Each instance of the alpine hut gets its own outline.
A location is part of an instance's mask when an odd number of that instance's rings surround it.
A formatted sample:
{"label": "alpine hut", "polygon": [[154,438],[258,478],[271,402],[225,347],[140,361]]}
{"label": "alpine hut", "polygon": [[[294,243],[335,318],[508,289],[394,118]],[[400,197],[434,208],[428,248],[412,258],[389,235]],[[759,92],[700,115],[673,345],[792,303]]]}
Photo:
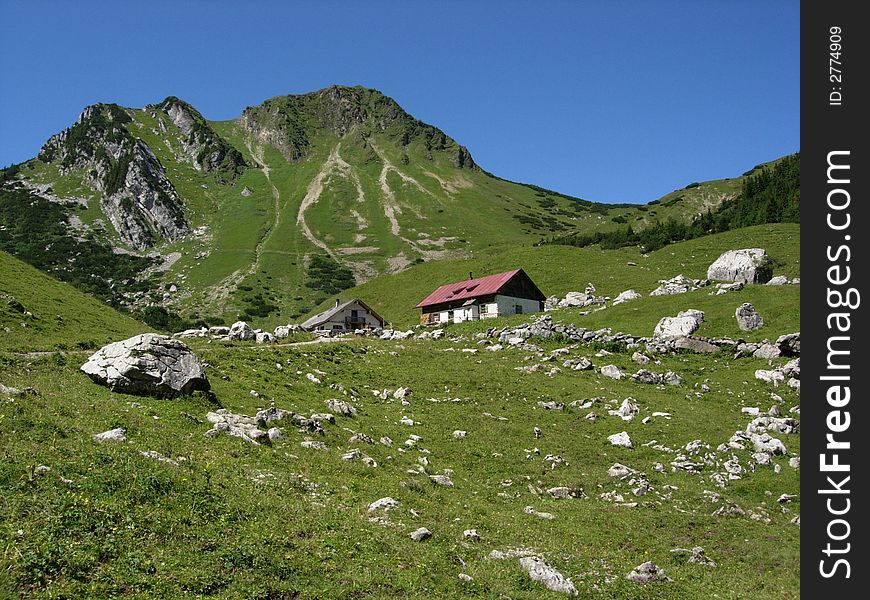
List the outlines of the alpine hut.
{"label": "alpine hut", "polygon": [[543,310],[545,295],[521,268],[507,272],[476,278],[470,273],[467,280],[440,286],[416,305],[422,311],[420,320],[422,324],[454,323],[524,313],[539,312]]}

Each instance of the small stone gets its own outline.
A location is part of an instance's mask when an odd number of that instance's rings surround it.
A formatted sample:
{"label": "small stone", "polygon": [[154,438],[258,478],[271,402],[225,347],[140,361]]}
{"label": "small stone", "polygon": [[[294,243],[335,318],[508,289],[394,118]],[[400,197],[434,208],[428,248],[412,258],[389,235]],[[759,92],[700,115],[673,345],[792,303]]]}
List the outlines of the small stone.
{"label": "small stone", "polygon": [[690,335],[696,331],[704,321],[704,315],[703,311],[693,309],[689,309],[684,311],[679,312],[676,317],[663,317],[656,326],[654,332],[654,337],[661,339],[666,339],[677,338]]}
{"label": "small stone", "polygon": [[555,499],[568,499],[582,495],[582,491],[578,488],[571,488],[563,486],[559,486],[547,489],[548,494]]}
{"label": "small stone", "polygon": [[315,440],[305,440],[300,443],[301,447],[308,449],[325,450],[329,450],[324,442]]}
{"label": "small stone", "polygon": [[716,564],[711,558],[707,557],[703,548],[699,546],[689,549],[675,548],[670,552],[680,554],[691,554],[688,562],[692,564],[698,564],[712,568],[716,568]]}
{"label": "small stone", "polygon": [[388,511],[399,506],[400,506],[400,502],[390,497],[385,497],[372,502],[369,506],[367,511],[372,512],[380,510]]}
{"label": "small stone", "polygon": [[639,352],[634,352],[631,357],[634,362],[641,365],[646,365],[650,363],[651,359],[647,356]]}
{"label": "small stone", "polygon": [[410,536],[411,539],[416,542],[420,542],[431,538],[433,534],[428,529],[424,527],[420,527],[411,533]]}
{"label": "small stone", "polygon": [[447,487],[454,487],[452,480],[448,476],[444,475],[431,475],[430,480],[434,483],[440,486]]}
{"label": "small stone", "polygon": [[629,448],[633,448],[632,440],[627,432],[624,431],[619,433],[610,435],[607,439],[612,445],[617,446]]}
{"label": "small stone", "polygon": [[342,460],[349,461],[357,459],[361,456],[361,450],[354,448],[344,453],[341,457]]}
{"label": "small stone", "polygon": [[122,442],[126,441],[125,430],[124,428],[115,428],[92,436],[95,441],[100,442]]}
{"label": "small stone", "polygon": [[357,409],[348,403],[338,399],[327,399],[325,402],[330,410],[337,413],[347,416],[355,416],[357,413]]}
{"label": "small stone", "polygon": [[619,463],[616,463],[608,469],[608,475],[611,477],[616,477],[621,479],[633,474],[637,471]]}
{"label": "small stone", "polygon": [[540,512],[530,506],[526,506],[523,512],[530,515],[549,520],[555,519],[555,516],[553,514],[546,512]]}
{"label": "small stone", "polygon": [[619,380],[623,378],[624,374],[614,365],[611,364],[601,367],[600,371],[601,375],[612,379]]}
{"label": "small stone", "polygon": [[636,567],[625,577],[629,580],[639,584],[644,584],[657,581],[672,581],[661,568],[650,561],[647,561]]}
{"label": "small stone", "polygon": [[476,529],[468,529],[463,532],[463,538],[473,541],[478,541],[481,539]]}

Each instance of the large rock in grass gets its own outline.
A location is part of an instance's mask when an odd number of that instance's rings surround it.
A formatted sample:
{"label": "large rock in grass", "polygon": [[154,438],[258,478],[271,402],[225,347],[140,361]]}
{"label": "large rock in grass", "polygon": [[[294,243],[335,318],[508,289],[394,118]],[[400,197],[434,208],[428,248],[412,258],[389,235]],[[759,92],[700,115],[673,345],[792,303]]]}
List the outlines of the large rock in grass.
{"label": "large rock in grass", "polygon": [[766,283],[772,278],[772,262],[764,249],[758,248],[749,249],[729,250],[724,253],[708,267],[707,275],[708,279],[719,281],[727,281],[747,283]]}
{"label": "large rock in grass", "polygon": [[661,339],[669,339],[688,336],[695,332],[704,321],[704,312],[696,309],[687,309],[689,310],[679,312],[676,317],[663,317],[656,326],[654,332],[654,337]]}
{"label": "large rock in grass", "polygon": [[229,330],[228,335],[231,340],[238,340],[243,341],[256,339],[256,334],[252,328],[245,321],[239,321],[232,324]]}
{"label": "large rock in grass", "polygon": [[578,592],[572,581],[547,563],[543,558],[535,556],[520,557],[520,566],[529,574],[530,578],[541,583],[551,590],[573,596],[578,596]]}
{"label": "large rock in grass", "polygon": [[162,396],[175,396],[187,394],[197,390],[208,391],[210,386],[200,360],[183,342],[164,335],[147,333],[104,346],[91,356],[81,368],[91,379],[116,391],[139,395]]}
{"label": "large rock in grass", "polygon": [[736,309],[735,314],[738,326],[741,331],[752,331],[760,328],[764,325],[764,320],[751,303],[743,303]]}

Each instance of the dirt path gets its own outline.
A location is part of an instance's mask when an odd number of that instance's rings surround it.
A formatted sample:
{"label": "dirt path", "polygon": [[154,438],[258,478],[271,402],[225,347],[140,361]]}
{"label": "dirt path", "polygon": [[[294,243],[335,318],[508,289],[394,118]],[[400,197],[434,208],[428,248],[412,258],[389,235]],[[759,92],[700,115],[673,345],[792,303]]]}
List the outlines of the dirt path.
{"label": "dirt path", "polygon": [[383,195],[383,208],[385,216],[389,220],[391,233],[395,236],[401,237],[401,230],[396,215],[402,212],[393,192],[388,183],[387,176],[392,166],[383,154],[372,144],[372,147],[381,159],[383,163],[383,167],[379,176],[379,182]]}
{"label": "dirt path", "polygon": [[[393,172],[404,182],[410,184],[436,201],[443,206],[443,201],[412,177],[400,171],[396,166],[391,163],[382,150],[372,142],[371,146],[383,163],[379,178],[379,182],[384,198],[383,205],[385,214],[391,225],[391,233],[402,240],[412,249],[417,252],[427,260],[436,260],[461,257],[463,253],[449,250],[435,250],[427,249],[425,245],[438,245],[437,242],[427,239],[413,240],[403,236],[396,215],[402,213],[402,209],[387,179],[389,173]],[[388,273],[397,273],[402,271],[412,264],[403,251],[388,260]],[[415,207],[408,207],[419,218],[425,218]],[[442,179],[432,174],[426,172],[443,185]],[[421,236],[427,235],[421,232]]]}
{"label": "dirt path", "polygon": [[358,176],[350,165],[342,159],[339,153],[341,144],[339,143],[332,150],[318,173],[308,186],[306,193],[300,205],[297,215],[297,222],[306,238],[313,244],[324,251],[337,262],[341,262],[336,252],[331,249],[326,243],[315,236],[305,221],[305,212],[318,201],[323,192],[324,182],[335,170],[353,182],[357,192],[357,202],[361,203],[365,201],[364,193]]}
{"label": "dirt path", "polygon": [[[391,163],[382,150],[372,142],[371,146],[382,162],[383,166],[379,176],[379,184],[384,196],[383,206],[385,215],[391,224],[391,233],[406,243],[414,250],[425,256],[429,256],[431,252],[421,247],[420,243],[403,236],[396,215],[402,213],[402,208],[396,198],[395,193],[389,185],[387,178],[389,173],[393,172],[405,182],[413,186],[442,205],[441,199],[426,188],[414,178],[400,171],[395,165]],[[389,272],[399,272],[409,265],[411,261],[405,262],[405,258],[401,255],[396,257],[394,262],[391,266]],[[415,207],[408,207],[420,219],[426,218]]]}

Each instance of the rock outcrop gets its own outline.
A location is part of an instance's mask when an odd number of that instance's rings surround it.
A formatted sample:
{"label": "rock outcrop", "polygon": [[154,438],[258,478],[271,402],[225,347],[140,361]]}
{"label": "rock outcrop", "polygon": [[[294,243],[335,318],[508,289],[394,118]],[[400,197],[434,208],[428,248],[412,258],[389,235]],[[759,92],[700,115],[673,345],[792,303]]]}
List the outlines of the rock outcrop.
{"label": "rock outcrop", "polygon": [[676,317],[663,317],[656,326],[654,332],[654,337],[662,339],[669,339],[688,336],[695,332],[703,322],[704,318],[704,312],[694,309],[690,309],[685,311],[681,311]]}
{"label": "rock outcrop", "polygon": [[779,348],[781,355],[792,357],[800,356],[800,332],[790,334],[786,334],[778,337],[775,343],[778,348]]}
{"label": "rock outcrop", "polygon": [[256,339],[256,334],[252,328],[245,321],[239,321],[231,324],[228,334],[229,339],[243,341]]}
{"label": "rock outcrop", "polygon": [[735,316],[738,326],[741,331],[753,331],[760,328],[764,325],[764,320],[751,303],[743,303],[735,310]]}
{"label": "rock outcrop", "polygon": [[520,565],[528,574],[530,578],[541,583],[551,590],[573,596],[578,596],[578,592],[572,581],[550,565],[542,558],[535,556],[527,556],[519,559]]}
{"label": "rock outcrop", "polygon": [[235,179],[248,165],[239,151],[218,135],[198,111],[189,104],[171,95],[156,107],[165,113],[182,134],[180,141],[187,158],[196,170],[214,173],[220,181],[225,182]]}
{"label": "rock outcrop", "polygon": [[650,296],[671,295],[685,293],[708,285],[710,281],[692,279],[681,274],[669,279],[659,281],[660,285],[650,293]]}
{"label": "rock outcrop", "polygon": [[187,394],[196,390],[208,391],[210,386],[202,365],[197,356],[182,342],[167,336],[151,333],[147,333],[105,346],[93,354],[81,368],[91,379],[116,391],[133,394],[157,396],[175,396]]}
{"label": "rock outcrop", "polygon": [[727,281],[747,283],[766,283],[772,278],[772,261],[764,249],[758,248],[727,250],[709,266],[707,272],[708,279],[719,281]]}
{"label": "rock outcrop", "polygon": [[116,105],[98,104],[85,108],[74,125],[51,137],[43,146],[39,155],[40,160],[59,164],[62,174],[77,169],[85,173],[85,182],[102,195],[100,206],[124,243],[140,250],[153,246],[162,238],[173,242],[190,232],[184,213],[184,206],[177,192],[167,177],[163,167],[148,145],[132,136],[124,124],[133,121],[126,110]]}
{"label": "rock outcrop", "polygon": [[567,308],[580,308],[595,305],[601,305],[605,303],[608,298],[594,295],[594,286],[590,290],[588,287],[586,292],[571,291],[567,292],[564,298],[560,298],[557,296],[548,297],[545,302],[545,311]]}
{"label": "rock outcrop", "polygon": [[622,303],[640,298],[641,294],[632,289],[630,289],[622,292],[613,300],[612,304],[617,305]]}

